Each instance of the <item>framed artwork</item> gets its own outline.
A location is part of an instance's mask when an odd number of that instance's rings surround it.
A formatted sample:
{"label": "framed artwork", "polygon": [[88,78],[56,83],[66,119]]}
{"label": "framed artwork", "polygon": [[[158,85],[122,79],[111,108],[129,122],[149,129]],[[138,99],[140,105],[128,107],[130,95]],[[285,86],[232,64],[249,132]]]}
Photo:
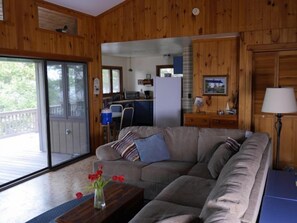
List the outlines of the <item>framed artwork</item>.
{"label": "framed artwork", "polygon": [[228,83],[228,77],[227,75],[213,76],[204,75],[203,78],[203,95],[227,95]]}

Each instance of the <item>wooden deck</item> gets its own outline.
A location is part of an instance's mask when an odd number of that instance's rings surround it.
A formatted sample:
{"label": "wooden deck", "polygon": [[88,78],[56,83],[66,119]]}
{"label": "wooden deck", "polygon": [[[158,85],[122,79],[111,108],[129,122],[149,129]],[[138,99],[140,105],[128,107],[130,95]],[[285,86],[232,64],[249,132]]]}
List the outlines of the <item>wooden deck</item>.
{"label": "wooden deck", "polygon": [[[40,151],[39,146],[39,142],[38,133],[30,133],[11,137],[0,139],[0,185],[19,178],[37,171],[47,167],[47,152]],[[52,159],[53,165],[61,163],[72,158],[72,155],[59,153],[52,153]]]}

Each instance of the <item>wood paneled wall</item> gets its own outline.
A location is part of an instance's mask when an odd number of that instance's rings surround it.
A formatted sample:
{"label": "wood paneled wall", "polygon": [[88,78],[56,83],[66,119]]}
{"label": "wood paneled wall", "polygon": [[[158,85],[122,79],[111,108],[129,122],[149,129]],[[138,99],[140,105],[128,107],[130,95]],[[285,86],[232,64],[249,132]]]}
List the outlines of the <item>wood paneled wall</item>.
{"label": "wood paneled wall", "polygon": [[[225,110],[228,101],[230,107],[234,105],[229,101],[231,95],[237,91],[238,91],[238,40],[235,36],[234,38],[215,39],[209,40],[197,40],[193,41],[193,83],[196,83],[193,87],[193,96],[202,96],[203,94],[203,75],[217,76],[220,75],[227,75],[228,79],[227,96],[211,96],[211,105],[204,104],[201,110],[209,112],[215,112],[215,113],[219,110]],[[203,96],[204,100],[204,101],[209,98],[207,96]]]}
{"label": "wood paneled wall", "polygon": [[[251,129],[252,119],[252,53],[255,48],[264,51],[271,52],[278,48],[290,50],[295,49],[297,41],[297,0],[186,0],[127,0],[119,6],[97,17],[98,36],[101,42],[120,42],[125,41],[184,36],[194,36],[212,34],[239,33],[239,45],[237,51],[239,58],[237,78],[239,85],[239,105],[238,109],[239,127],[243,129]],[[213,42],[211,47],[207,41],[204,43],[194,43],[197,52],[201,52],[202,48],[207,49],[212,52],[218,53],[217,57],[222,58],[226,53],[222,51],[217,52],[217,48],[212,51],[212,47],[216,46],[216,41]],[[193,63],[194,75],[198,75],[209,68],[204,68],[198,67],[198,63],[204,61],[195,54],[193,59],[197,61]],[[193,95],[201,93],[201,83],[200,78],[195,77],[196,81],[193,86],[194,90]],[[273,118],[266,120],[266,126],[269,131],[273,128]],[[200,14],[194,17],[191,12],[196,7],[200,9]],[[226,99],[222,98],[222,102],[214,102],[219,107],[223,106]],[[294,162],[297,163],[297,152],[292,151],[291,156],[296,157]],[[205,62],[209,59],[205,57]],[[214,107],[209,109],[217,109]]]}
{"label": "wood paneled wall", "polygon": [[[99,61],[100,55],[100,45],[97,39],[96,26],[96,21],[95,17],[90,16],[68,9],[51,4],[44,1],[34,0],[18,1],[20,0],[4,0],[5,21],[0,22],[0,55],[17,56],[33,58],[87,62],[88,64],[88,77],[89,99],[91,148],[94,152],[96,148],[100,143],[99,108],[102,96],[95,96],[92,91],[93,87],[93,81],[96,77],[101,78],[100,65]],[[42,7],[72,16],[77,18],[78,28],[78,35],[72,35],[45,30],[38,27],[38,6]]]}
{"label": "wood paneled wall", "polygon": [[[167,0],[127,0],[118,6],[96,18],[39,0],[28,0],[24,1],[14,0],[4,0],[5,16],[5,21],[0,23],[0,54],[55,59],[87,61],[88,65],[89,84],[90,124],[91,146],[93,151],[100,142],[99,111],[102,103],[102,95],[96,96],[92,94],[93,79],[98,76],[101,80],[101,66],[100,43],[107,42],[116,42],[171,37],[229,33],[233,32],[240,33],[239,58],[239,72],[237,77],[239,82],[239,127],[247,129],[251,127],[251,107],[252,99],[251,90],[252,70],[250,45],[254,46],[266,44],[273,45],[286,45],[297,42],[297,0],[291,0]],[[78,26],[78,36],[42,30],[38,28],[37,5],[68,14],[77,18]],[[191,12],[194,7],[200,8],[200,15],[194,16]],[[219,55],[225,52],[218,52]],[[193,84],[199,86],[197,82]]]}
{"label": "wood paneled wall", "polygon": [[[297,50],[284,51],[280,50],[275,52],[253,52],[253,92],[252,127],[252,131],[264,131],[269,133],[273,140],[275,147],[277,138],[274,126],[276,119],[273,114],[262,113],[261,108],[263,103],[266,87],[275,87],[279,86],[286,87],[293,87],[295,90],[295,96],[297,96]],[[297,167],[297,152],[296,148],[297,138],[297,113],[285,114],[282,119],[283,122],[280,141],[280,151],[281,151],[279,159],[280,160],[279,167]],[[276,153],[274,153],[274,157],[276,157]]]}
{"label": "wood paneled wall", "polygon": [[[196,35],[235,32],[241,32],[259,30],[265,30],[283,28],[295,28],[297,19],[297,0],[198,0],[127,0],[121,5],[98,17],[98,22],[100,25],[102,42],[114,42],[134,40]],[[192,15],[192,9],[198,7],[201,13],[197,16]]]}
{"label": "wood paneled wall", "polygon": [[[251,126],[251,64],[251,52],[247,50],[249,45],[276,44],[281,44],[296,43],[297,31],[297,0],[185,0],[127,0],[120,5],[97,17],[97,25],[100,42],[115,42],[183,36],[190,36],[212,34],[220,34],[233,32],[240,33],[239,58],[239,71],[238,75],[239,81],[239,126],[248,130]],[[197,17],[192,15],[192,9],[196,7],[200,9],[200,13]]]}

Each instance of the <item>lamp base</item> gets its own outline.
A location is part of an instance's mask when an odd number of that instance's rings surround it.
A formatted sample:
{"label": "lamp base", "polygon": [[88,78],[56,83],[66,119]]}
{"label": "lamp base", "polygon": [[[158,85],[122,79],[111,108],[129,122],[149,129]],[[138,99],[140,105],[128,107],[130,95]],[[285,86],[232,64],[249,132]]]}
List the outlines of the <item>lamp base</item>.
{"label": "lamp base", "polygon": [[277,134],[277,139],[276,152],[275,167],[274,169],[278,170],[279,168],[280,149],[280,139],[281,135],[282,123],[281,118],[282,120],[282,114],[278,113],[276,115],[277,120],[275,124],[275,126]]}

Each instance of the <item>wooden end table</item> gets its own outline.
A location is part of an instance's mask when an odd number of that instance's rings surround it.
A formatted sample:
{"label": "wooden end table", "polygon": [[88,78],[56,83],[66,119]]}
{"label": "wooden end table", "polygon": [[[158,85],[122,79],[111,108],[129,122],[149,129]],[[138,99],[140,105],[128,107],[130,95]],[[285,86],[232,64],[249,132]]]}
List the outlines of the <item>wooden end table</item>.
{"label": "wooden end table", "polygon": [[104,222],[113,223],[120,222],[122,223],[127,222],[142,208],[143,204],[144,189],[129,185],[125,184],[115,183],[110,184],[112,185],[107,185],[104,190],[106,205],[105,209],[101,210],[95,209],[93,205],[93,198],[90,199],[79,205],[62,215],[57,218],[56,221],[58,223],[94,223]]}

